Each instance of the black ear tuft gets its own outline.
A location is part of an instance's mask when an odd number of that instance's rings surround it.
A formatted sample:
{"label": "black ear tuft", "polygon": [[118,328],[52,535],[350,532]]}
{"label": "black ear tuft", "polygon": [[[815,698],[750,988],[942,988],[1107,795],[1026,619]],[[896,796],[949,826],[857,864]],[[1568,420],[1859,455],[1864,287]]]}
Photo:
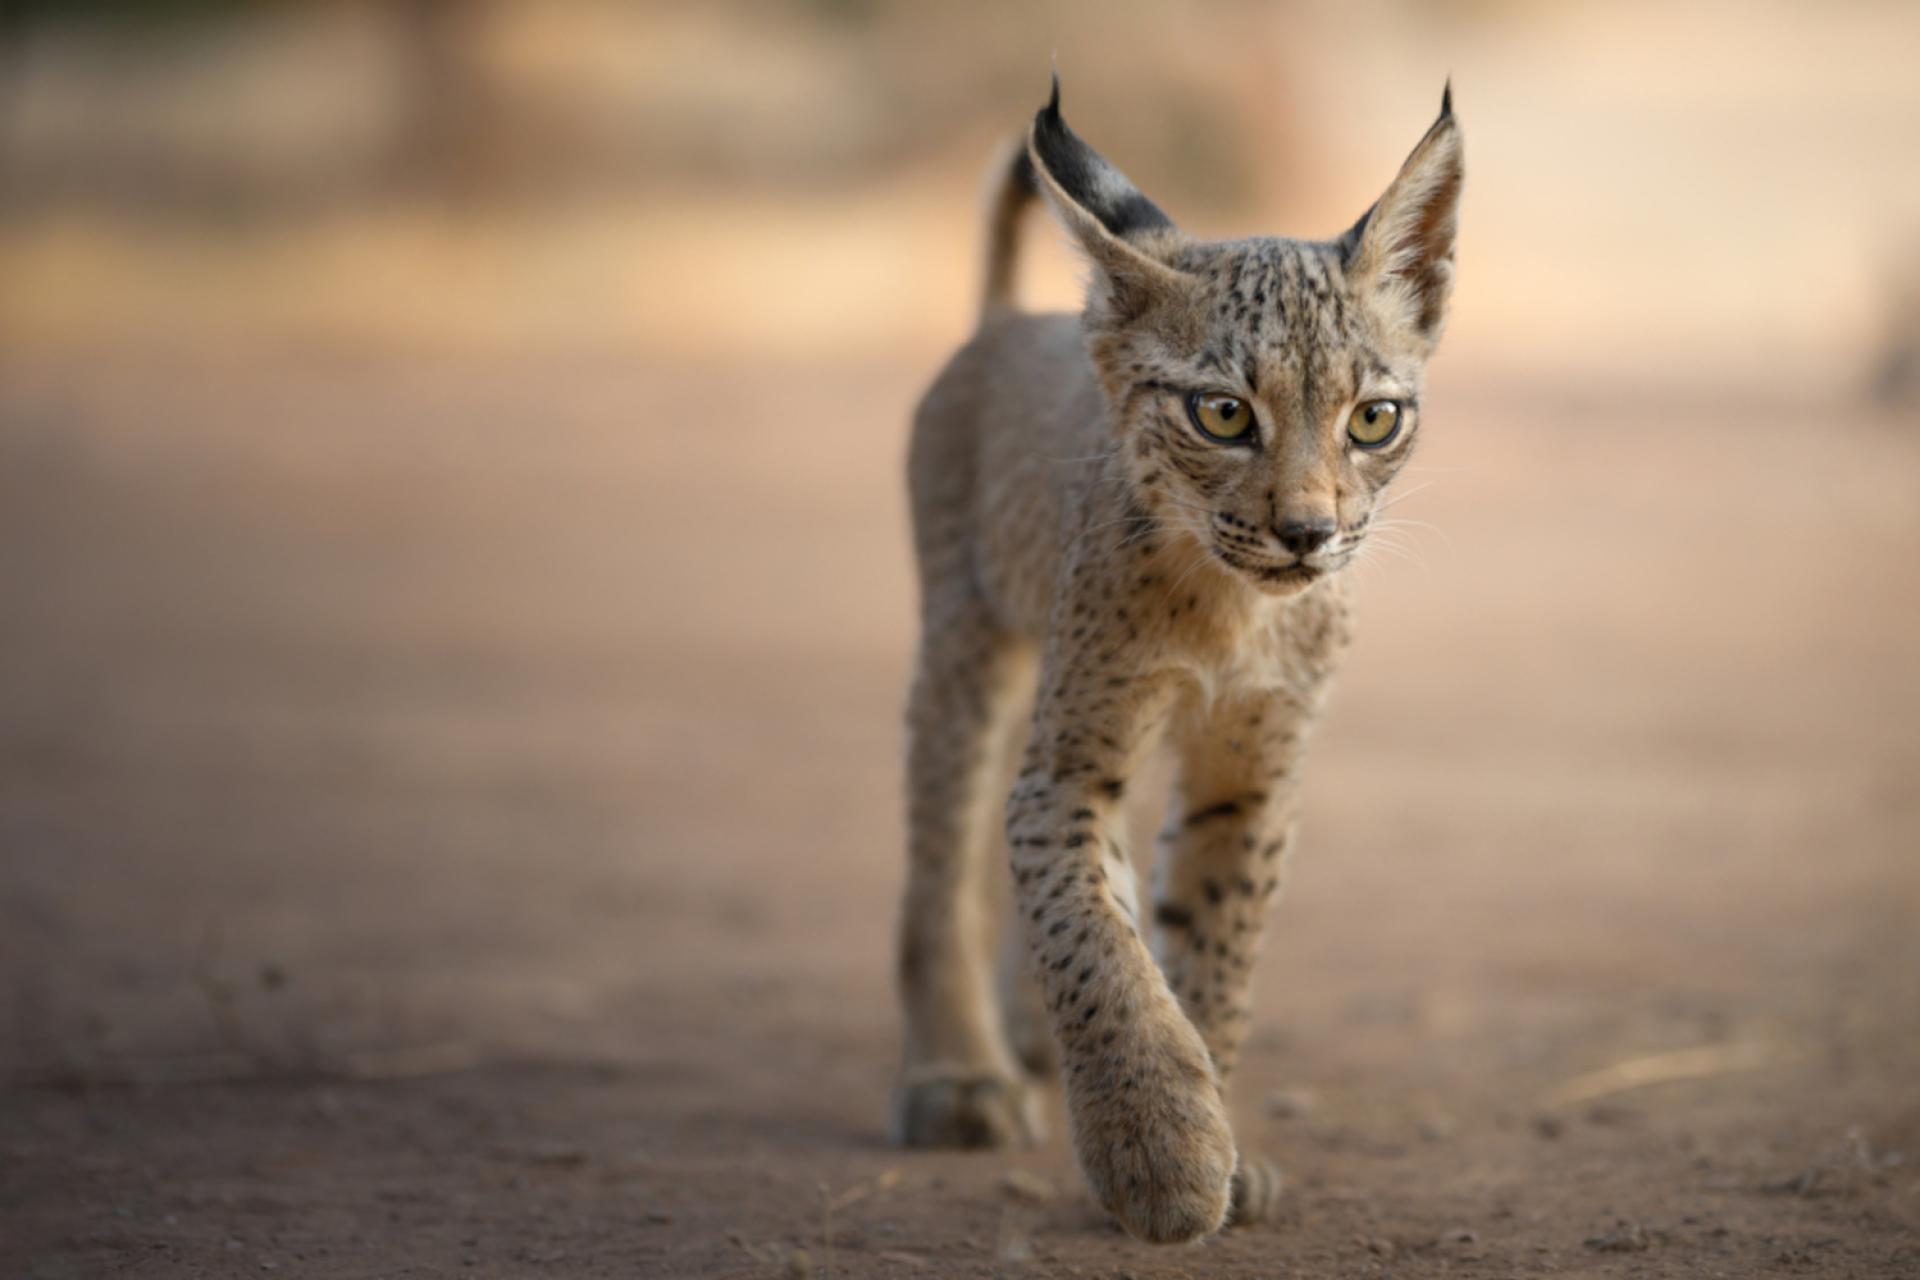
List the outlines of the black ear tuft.
{"label": "black ear tuft", "polygon": [[1049,103],[1036,114],[1032,134],[1034,154],[1053,180],[1067,196],[1112,235],[1123,239],[1140,232],[1173,227],[1167,215],[1067,126],[1061,114],[1059,76],[1055,72]]}
{"label": "black ear tuft", "polygon": [[1452,117],[1451,81],[1449,76],[1444,84],[1442,102],[1440,112],[1440,119],[1448,119]]}

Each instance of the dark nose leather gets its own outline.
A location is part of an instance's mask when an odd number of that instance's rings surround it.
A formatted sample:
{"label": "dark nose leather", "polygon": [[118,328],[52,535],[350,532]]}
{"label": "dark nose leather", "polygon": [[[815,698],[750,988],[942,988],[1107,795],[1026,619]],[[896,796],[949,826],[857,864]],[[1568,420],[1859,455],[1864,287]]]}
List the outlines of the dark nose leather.
{"label": "dark nose leather", "polygon": [[1335,530],[1334,522],[1326,517],[1312,520],[1286,522],[1275,527],[1273,531],[1283,546],[1296,556],[1304,557],[1319,549],[1333,537]]}

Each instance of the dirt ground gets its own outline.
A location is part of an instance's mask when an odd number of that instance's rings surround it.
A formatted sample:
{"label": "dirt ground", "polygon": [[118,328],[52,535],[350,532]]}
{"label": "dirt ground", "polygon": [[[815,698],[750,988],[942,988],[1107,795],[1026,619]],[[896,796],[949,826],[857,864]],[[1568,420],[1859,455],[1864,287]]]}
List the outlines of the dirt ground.
{"label": "dirt ground", "polygon": [[1260,965],[1255,1038],[1234,1089],[1240,1134],[1286,1168],[1291,1192],[1280,1220],[1184,1248],[1150,1248],[1116,1233],[1086,1199],[1059,1134],[1031,1154],[931,1155],[889,1149],[882,1118],[897,1042],[888,953],[900,867],[900,710],[912,612],[899,477],[905,410],[932,362],[654,367],[612,355],[500,359],[234,352],[220,359],[128,353],[7,358],[0,380],[0,1276],[31,1276],[1588,1276],[1920,1276],[1920,582],[1920,432],[1826,396],[1475,385],[1435,368],[1407,553],[1363,565],[1361,636],[1311,767],[1302,845]]}

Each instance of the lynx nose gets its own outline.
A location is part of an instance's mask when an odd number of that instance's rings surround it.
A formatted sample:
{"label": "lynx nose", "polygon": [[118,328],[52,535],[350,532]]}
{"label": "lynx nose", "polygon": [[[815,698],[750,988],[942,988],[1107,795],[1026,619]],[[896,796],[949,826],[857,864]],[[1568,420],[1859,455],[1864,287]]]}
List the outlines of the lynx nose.
{"label": "lynx nose", "polygon": [[1331,539],[1335,531],[1335,523],[1331,518],[1323,518],[1287,522],[1274,527],[1273,532],[1284,547],[1298,557],[1304,557],[1317,550]]}

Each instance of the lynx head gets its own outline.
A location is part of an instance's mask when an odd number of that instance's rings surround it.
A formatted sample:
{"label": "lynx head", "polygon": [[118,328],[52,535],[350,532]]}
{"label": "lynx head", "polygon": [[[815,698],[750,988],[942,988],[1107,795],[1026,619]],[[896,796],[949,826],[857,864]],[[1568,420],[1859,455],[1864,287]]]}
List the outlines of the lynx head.
{"label": "lynx head", "polygon": [[1447,90],[1435,120],[1380,199],[1342,236],[1326,243],[1267,237],[1214,243],[1189,237],[1126,178],[1069,129],[1060,114],[1057,77],[1051,102],[1035,116],[1027,152],[1042,191],[1093,266],[1083,323],[1136,496],[1144,507],[1271,594],[1290,594],[1348,563],[1363,542],[1384,488],[1407,460],[1417,438],[1422,370],[1440,335],[1452,281],[1457,208],[1463,180],[1462,146]]}

